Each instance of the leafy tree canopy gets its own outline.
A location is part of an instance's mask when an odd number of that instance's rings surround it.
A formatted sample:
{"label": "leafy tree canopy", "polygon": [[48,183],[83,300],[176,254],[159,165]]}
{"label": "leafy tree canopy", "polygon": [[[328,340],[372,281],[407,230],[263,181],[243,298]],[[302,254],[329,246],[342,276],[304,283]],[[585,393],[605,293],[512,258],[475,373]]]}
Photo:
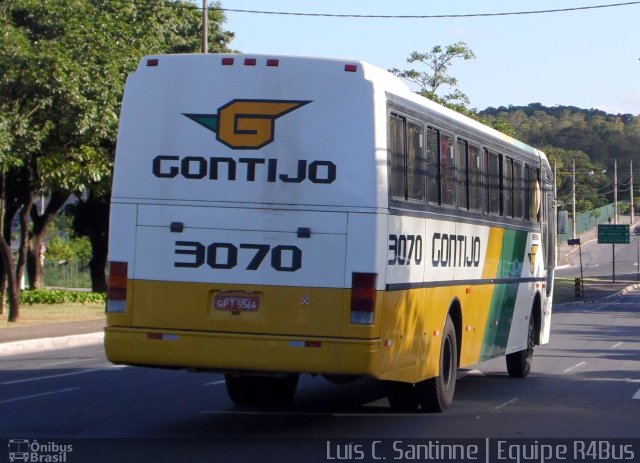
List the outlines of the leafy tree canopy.
{"label": "leafy tree canopy", "polygon": [[612,173],[614,160],[618,160],[618,166],[629,165],[629,161],[636,159],[638,165],[637,148],[640,144],[640,117],[627,114],[608,114],[602,111],[593,109],[582,109],[571,106],[546,107],[537,102],[526,106],[514,106],[495,108],[488,108],[480,112],[479,115],[490,120],[498,118],[508,121],[515,129],[517,138],[537,147],[552,146],[563,149],[583,152],[596,164]]}
{"label": "leafy tree canopy", "polygon": [[[418,93],[437,102],[460,104],[465,108],[469,103],[468,97],[457,88],[458,82],[457,78],[449,74],[449,68],[455,60],[466,60],[475,59],[475,53],[463,42],[457,42],[445,47],[438,45],[434,46],[429,52],[422,53],[414,51],[407,60],[408,64],[419,63],[427,67],[427,72],[414,69],[402,70],[396,68],[390,69],[390,72],[411,82],[418,86]],[[444,95],[438,95],[437,91],[443,87],[448,87],[451,92]]]}
{"label": "leafy tree canopy", "polygon": [[[162,0],[143,2],[115,2],[103,0],[5,0],[0,8],[0,97],[0,167],[20,166],[33,157],[37,158],[38,177],[42,186],[76,191],[96,185],[109,177],[124,83],[127,75],[135,68],[141,56],[146,54],[192,52],[198,49],[200,41],[201,16],[198,8],[191,3]],[[221,29],[224,18],[221,12],[213,10],[209,22],[211,49],[215,51],[227,50],[227,44],[234,35]]]}

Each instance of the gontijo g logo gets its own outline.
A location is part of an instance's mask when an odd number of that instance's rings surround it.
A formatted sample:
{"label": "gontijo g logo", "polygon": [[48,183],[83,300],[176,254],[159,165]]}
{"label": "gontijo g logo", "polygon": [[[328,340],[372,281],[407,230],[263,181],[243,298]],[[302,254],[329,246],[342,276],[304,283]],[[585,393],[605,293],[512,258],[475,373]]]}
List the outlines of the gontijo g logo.
{"label": "gontijo g logo", "polygon": [[[336,179],[338,166],[329,160],[313,160],[301,159],[300,155],[305,152],[298,147],[296,143],[285,143],[285,152],[269,153],[264,157],[242,156],[238,157],[232,156],[172,155],[162,154],[154,157],[152,161],[152,172],[155,177],[163,179],[173,179],[179,177],[190,180],[265,182],[270,183],[279,182],[297,184],[307,181],[314,184],[332,184]],[[216,134],[216,139],[233,150],[259,150],[275,140],[275,120],[312,102],[297,100],[273,100],[235,99],[218,108],[217,114],[204,114],[182,113],[181,114]],[[280,133],[279,138],[286,138],[288,133]],[[294,134],[294,140],[299,140],[299,134]]]}
{"label": "gontijo g logo", "polygon": [[216,133],[218,141],[233,149],[260,149],[274,140],[275,120],[311,102],[312,101],[278,100],[265,100],[235,99],[219,108],[217,114],[183,114],[187,117],[206,128]]}

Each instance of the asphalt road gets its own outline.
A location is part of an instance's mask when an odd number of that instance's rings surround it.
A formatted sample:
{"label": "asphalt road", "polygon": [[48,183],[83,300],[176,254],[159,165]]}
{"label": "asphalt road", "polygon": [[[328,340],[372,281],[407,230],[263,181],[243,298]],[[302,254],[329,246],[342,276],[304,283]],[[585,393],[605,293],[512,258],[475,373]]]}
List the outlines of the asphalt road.
{"label": "asphalt road", "polygon": [[286,438],[341,439],[387,438],[582,438],[640,438],[640,291],[633,292],[603,304],[565,306],[554,311],[551,344],[536,349],[533,371],[527,379],[512,379],[507,376],[503,359],[492,360],[460,374],[453,406],[443,414],[395,413],[389,409],[382,384],[366,378],[343,386],[334,385],[319,377],[302,377],[293,405],[281,410],[244,409],[234,406],[227,398],[222,375],[114,366],[105,359],[101,345],[0,358],[0,438],[144,437],[163,438],[235,438],[230,445],[241,446],[242,439]]}

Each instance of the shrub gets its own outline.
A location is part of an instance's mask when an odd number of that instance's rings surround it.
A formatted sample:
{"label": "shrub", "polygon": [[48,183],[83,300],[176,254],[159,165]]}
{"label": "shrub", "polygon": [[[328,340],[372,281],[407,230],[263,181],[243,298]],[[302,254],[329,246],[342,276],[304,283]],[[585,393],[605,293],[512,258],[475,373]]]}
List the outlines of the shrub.
{"label": "shrub", "polygon": [[46,289],[42,290],[22,290],[20,297],[21,304],[51,304],[74,303],[106,303],[106,294],[90,292],[55,289]]}

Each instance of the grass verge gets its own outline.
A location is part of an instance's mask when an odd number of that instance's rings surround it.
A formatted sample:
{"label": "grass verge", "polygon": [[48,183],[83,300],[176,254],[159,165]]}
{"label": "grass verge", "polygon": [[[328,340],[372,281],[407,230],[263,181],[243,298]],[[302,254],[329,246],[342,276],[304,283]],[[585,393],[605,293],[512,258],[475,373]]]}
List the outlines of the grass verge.
{"label": "grass verge", "polygon": [[105,319],[105,308],[104,304],[97,304],[91,303],[83,304],[66,303],[62,304],[20,304],[20,316],[17,322],[11,323],[7,322],[8,312],[8,308],[0,317],[0,329],[5,328],[9,328],[57,323],[101,319]]}
{"label": "grass verge", "polygon": [[[585,277],[583,283],[583,295],[585,301],[595,301],[614,294],[633,284],[638,283],[637,281],[625,279],[612,282],[611,277],[601,278],[603,277]],[[554,281],[554,287],[553,304],[559,304],[584,300],[576,297],[575,288],[575,278],[556,278]]]}

